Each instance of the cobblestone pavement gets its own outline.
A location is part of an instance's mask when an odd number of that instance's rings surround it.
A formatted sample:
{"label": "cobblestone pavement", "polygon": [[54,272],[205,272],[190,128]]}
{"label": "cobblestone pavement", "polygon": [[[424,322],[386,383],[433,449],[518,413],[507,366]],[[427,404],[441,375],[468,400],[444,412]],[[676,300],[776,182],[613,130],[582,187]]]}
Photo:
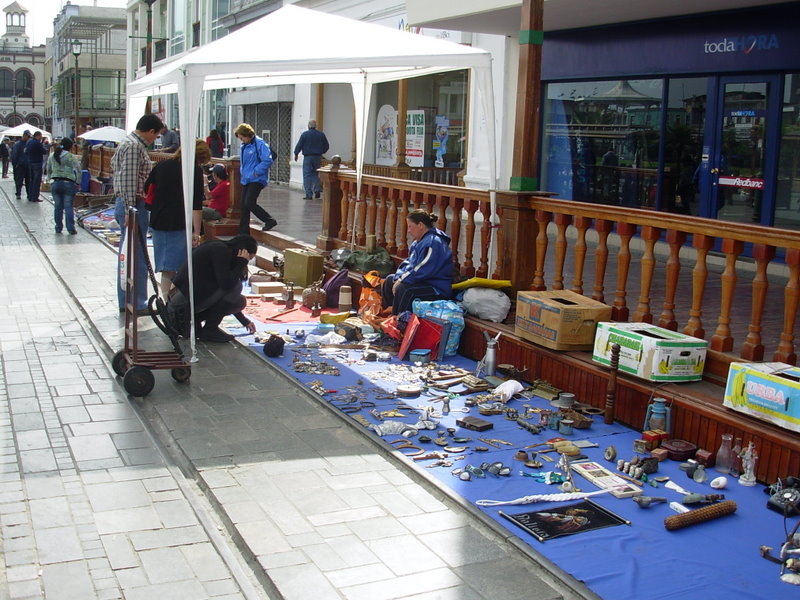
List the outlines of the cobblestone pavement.
{"label": "cobblestone pavement", "polygon": [[[236,344],[199,347],[189,384],[174,382],[167,371],[155,371],[156,387],[146,399],[129,399],[108,365],[112,353],[122,347],[122,320],[117,310],[114,286],[116,255],[84,230],[73,236],[54,233],[51,204],[14,200],[11,180],[0,182],[0,364],[3,374],[0,392],[0,517],[5,580],[0,586],[0,599],[203,599],[264,598],[307,599],[522,600],[593,597],[582,585],[569,579],[515,537],[491,527],[472,510],[416,472],[406,462],[294,383],[286,374]],[[170,342],[144,317],[140,321],[141,348],[168,351]]]}

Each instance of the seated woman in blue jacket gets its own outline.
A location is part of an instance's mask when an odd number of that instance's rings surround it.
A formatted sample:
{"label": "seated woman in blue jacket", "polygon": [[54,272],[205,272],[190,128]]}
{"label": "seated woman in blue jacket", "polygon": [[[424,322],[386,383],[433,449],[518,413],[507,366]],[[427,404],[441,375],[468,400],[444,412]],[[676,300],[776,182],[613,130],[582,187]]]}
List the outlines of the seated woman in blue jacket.
{"label": "seated woman in blue jacket", "polygon": [[452,293],[453,259],[450,247],[450,238],[442,231],[433,226],[438,217],[419,208],[410,212],[407,218],[407,230],[412,239],[408,258],[401,263],[394,274],[390,275],[385,279],[382,289],[383,308],[391,307],[394,315],[410,310],[414,299],[427,300],[451,299]]}

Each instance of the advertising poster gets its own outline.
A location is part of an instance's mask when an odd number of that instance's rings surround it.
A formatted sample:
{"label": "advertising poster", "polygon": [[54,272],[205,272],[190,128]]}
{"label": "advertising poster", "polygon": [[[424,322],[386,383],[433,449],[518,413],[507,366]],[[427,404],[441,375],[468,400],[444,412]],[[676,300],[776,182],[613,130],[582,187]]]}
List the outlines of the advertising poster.
{"label": "advertising poster", "polygon": [[376,164],[392,166],[396,161],[396,144],[397,112],[392,106],[387,104],[380,107],[377,115],[376,148]]}
{"label": "advertising poster", "polygon": [[406,116],[406,163],[412,167],[424,167],[424,147],[425,125],[425,110],[408,110]]}
{"label": "advertising poster", "polygon": [[443,115],[437,115],[435,118],[435,135],[433,143],[433,147],[435,154],[435,167],[444,167],[444,156],[447,152],[447,143],[449,135],[449,119]]}

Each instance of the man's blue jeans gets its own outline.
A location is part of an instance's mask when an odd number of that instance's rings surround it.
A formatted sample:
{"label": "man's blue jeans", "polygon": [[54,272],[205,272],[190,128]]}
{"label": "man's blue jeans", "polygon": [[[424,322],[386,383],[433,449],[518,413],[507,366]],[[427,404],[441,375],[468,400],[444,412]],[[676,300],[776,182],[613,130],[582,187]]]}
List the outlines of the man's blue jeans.
{"label": "man's blue jeans", "polygon": [[[135,279],[138,293],[135,304],[136,311],[147,307],[148,293],[148,275],[141,243],[137,246]],[[126,233],[124,225],[127,210],[123,199],[117,197],[115,205],[114,216],[121,229],[121,235],[119,245],[119,252],[126,252]],[[136,205],[140,231],[140,239],[145,242],[144,247],[146,247],[147,238],[146,238],[149,227],[149,212],[145,206],[144,199],[138,201]],[[119,265],[117,264],[118,305],[121,310],[125,308],[125,283],[119,272]]]}
{"label": "man's blue jeans", "polygon": [[39,201],[40,191],[43,171],[43,167],[42,163],[30,163],[28,166],[28,200],[35,202]]}
{"label": "man's blue jeans", "polygon": [[303,179],[305,194],[307,198],[313,197],[313,195],[321,192],[321,185],[319,176],[317,172],[321,165],[321,156],[304,156],[302,171],[303,171]]}

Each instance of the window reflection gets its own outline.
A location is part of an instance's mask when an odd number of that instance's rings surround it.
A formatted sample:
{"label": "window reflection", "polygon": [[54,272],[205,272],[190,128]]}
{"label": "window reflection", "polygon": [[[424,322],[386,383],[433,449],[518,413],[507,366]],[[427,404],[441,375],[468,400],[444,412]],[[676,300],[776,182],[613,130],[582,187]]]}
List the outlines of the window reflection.
{"label": "window reflection", "polygon": [[775,225],[783,228],[800,229],[800,179],[798,175],[800,171],[800,74],[790,74],[785,76],[784,94],[782,109],[781,134],[776,192]]}
{"label": "window reflection", "polygon": [[635,207],[656,208],[663,80],[619,80],[611,81],[552,83],[546,86],[545,119],[542,168],[543,189],[556,193],[558,197],[596,203]]}

